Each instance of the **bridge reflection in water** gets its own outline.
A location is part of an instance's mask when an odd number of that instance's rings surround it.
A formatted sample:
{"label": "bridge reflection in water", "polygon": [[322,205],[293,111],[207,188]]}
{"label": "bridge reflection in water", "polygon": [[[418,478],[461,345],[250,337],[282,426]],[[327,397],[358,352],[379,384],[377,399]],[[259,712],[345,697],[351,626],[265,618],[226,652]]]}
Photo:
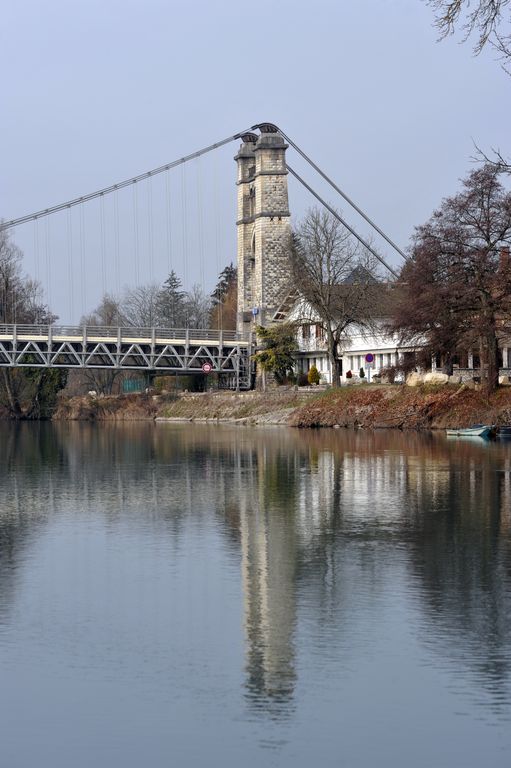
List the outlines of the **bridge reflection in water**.
{"label": "bridge reflection in water", "polygon": [[210,526],[212,512],[229,554],[240,566],[243,600],[243,620],[246,643],[246,697],[251,707],[271,712],[278,718],[290,716],[300,673],[297,648],[301,646],[348,672],[361,642],[370,656],[377,643],[378,629],[367,625],[366,614],[383,615],[386,602],[406,581],[413,586],[413,598],[428,649],[442,666],[449,666],[471,679],[497,712],[510,706],[511,658],[510,563],[511,547],[511,447],[447,442],[443,439],[398,433],[323,432],[159,425],[93,426],[69,423],[9,427],[0,445],[0,482],[4,493],[0,521],[0,622],[5,621],[25,547],[64,509],[71,491],[77,509],[99,510],[111,528],[140,517],[164,539],[170,539],[176,551],[183,547],[188,521]]}

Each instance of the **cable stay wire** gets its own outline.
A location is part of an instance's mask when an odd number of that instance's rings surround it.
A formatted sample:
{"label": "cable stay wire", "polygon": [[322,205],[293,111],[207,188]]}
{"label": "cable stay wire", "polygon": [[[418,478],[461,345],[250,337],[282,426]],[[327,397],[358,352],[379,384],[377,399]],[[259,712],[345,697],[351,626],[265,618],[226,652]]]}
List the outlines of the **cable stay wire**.
{"label": "cable stay wire", "polygon": [[[381,236],[385,239],[388,244],[407,262],[408,258],[401,248],[388,236],[383,231],[341,188],[323,171],[319,167],[292,139],[279,128],[277,129],[280,134],[306,161],[361,217]],[[259,126],[253,126],[254,129]]]}
{"label": "cable stay wire", "polygon": [[[257,124],[248,129],[243,130],[190,154],[169,163],[96,191],[42,210],[0,223],[0,231],[15,227],[26,222],[36,220],[62,210],[75,206],[135,184],[140,181],[147,179],[195,159],[237,139],[248,133],[259,128],[263,124]],[[382,238],[406,261],[407,257],[403,251],[327,174],[279,127],[275,126],[280,134],[295,150]]]}
{"label": "cable stay wire", "polygon": [[[129,186],[134,186],[134,213],[136,208],[136,187],[137,183],[169,170],[178,166],[184,166],[189,160],[196,159],[257,129],[264,124],[256,124],[250,128],[236,133],[210,145],[159,167],[96,191],[38,211],[8,221],[0,222],[0,232],[30,221],[36,221],[40,218],[49,216],[54,213],[88,202],[99,197],[103,200],[104,196]],[[365,214],[359,206],[344,193],[332,179],[316,165],[308,155],[281,129],[275,126],[278,132],[300,155],[368,224],[406,261],[406,255],[376,224],[373,220]],[[337,212],[312,189],[297,172],[287,165],[289,172],[356,237],[358,241],[384,265],[397,278],[397,273]],[[135,242],[135,252],[138,251],[138,232],[136,232]],[[183,176],[182,181],[182,195],[185,180]],[[183,205],[186,209],[186,200]]]}
{"label": "cable stay wire", "polygon": [[341,217],[339,213],[320,196],[302,177],[287,164],[286,163],[287,170],[314,196],[349,232],[397,279],[400,278],[398,274],[368,242],[363,238]]}
{"label": "cable stay wire", "polygon": [[38,211],[8,221],[0,222],[0,231],[6,230],[24,223],[44,217],[57,212],[92,200],[119,190],[145,180],[202,156],[241,137],[244,133],[249,133],[251,129],[246,129],[190,154],[154,169],[96,191]]}

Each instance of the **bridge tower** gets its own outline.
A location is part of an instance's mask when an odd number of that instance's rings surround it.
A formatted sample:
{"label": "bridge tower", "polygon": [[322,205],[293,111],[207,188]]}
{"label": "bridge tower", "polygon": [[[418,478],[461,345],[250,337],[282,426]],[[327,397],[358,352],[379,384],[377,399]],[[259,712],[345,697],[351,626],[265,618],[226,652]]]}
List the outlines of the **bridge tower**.
{"label": "bridge tower", "polygon": [[290,287],[290,248],[291,238],[286,161],[285,153],[288,146],[273,124],[259,125],[260,135],[249,133],[242,135],[242,143],[236,156],[238,196],[237,227],[238,296],[237,315],[237,329],[241,332],[247,332],[256,325],[268,325]]}

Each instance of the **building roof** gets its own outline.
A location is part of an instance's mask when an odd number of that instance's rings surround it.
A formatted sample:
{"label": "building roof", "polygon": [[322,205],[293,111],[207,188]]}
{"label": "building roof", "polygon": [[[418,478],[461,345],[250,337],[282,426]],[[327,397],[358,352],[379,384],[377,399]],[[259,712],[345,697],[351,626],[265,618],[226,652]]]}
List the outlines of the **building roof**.
{"label": "building roof", "polygon": [[[396,300],[396,292],[400,289],[396,283],[380,282],[364,268],[360,267],[355,269],[342,284],[331,287],[333,310],[337,305],[339,313],[344,311],[346,302],[356,302],[358,291],[361,301],[365,302],[370,317],[386,319],[392,316]],[[272,318],[274,322],[286,322],[299,302],[304,302],[313,308],[313,302],[305,297],[297,287],[293,287],[288,293],[277,309]]]}

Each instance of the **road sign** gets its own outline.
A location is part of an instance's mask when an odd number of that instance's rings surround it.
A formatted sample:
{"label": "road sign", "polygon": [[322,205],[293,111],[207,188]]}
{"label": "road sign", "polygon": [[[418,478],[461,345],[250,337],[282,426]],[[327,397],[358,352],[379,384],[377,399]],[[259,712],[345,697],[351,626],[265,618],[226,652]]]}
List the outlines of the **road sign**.
{"label": "road sign", "polygon": [[365,355],[365,359],[366,363],[370,363],[369,364],[374,362],[374,356],[372,353],[368,353]]}
{"label": "road sign", "polygon": [[213,367],[211,363],[205,362],[202,366],[202,370],[205,374],[209,374],[212,371]]}

